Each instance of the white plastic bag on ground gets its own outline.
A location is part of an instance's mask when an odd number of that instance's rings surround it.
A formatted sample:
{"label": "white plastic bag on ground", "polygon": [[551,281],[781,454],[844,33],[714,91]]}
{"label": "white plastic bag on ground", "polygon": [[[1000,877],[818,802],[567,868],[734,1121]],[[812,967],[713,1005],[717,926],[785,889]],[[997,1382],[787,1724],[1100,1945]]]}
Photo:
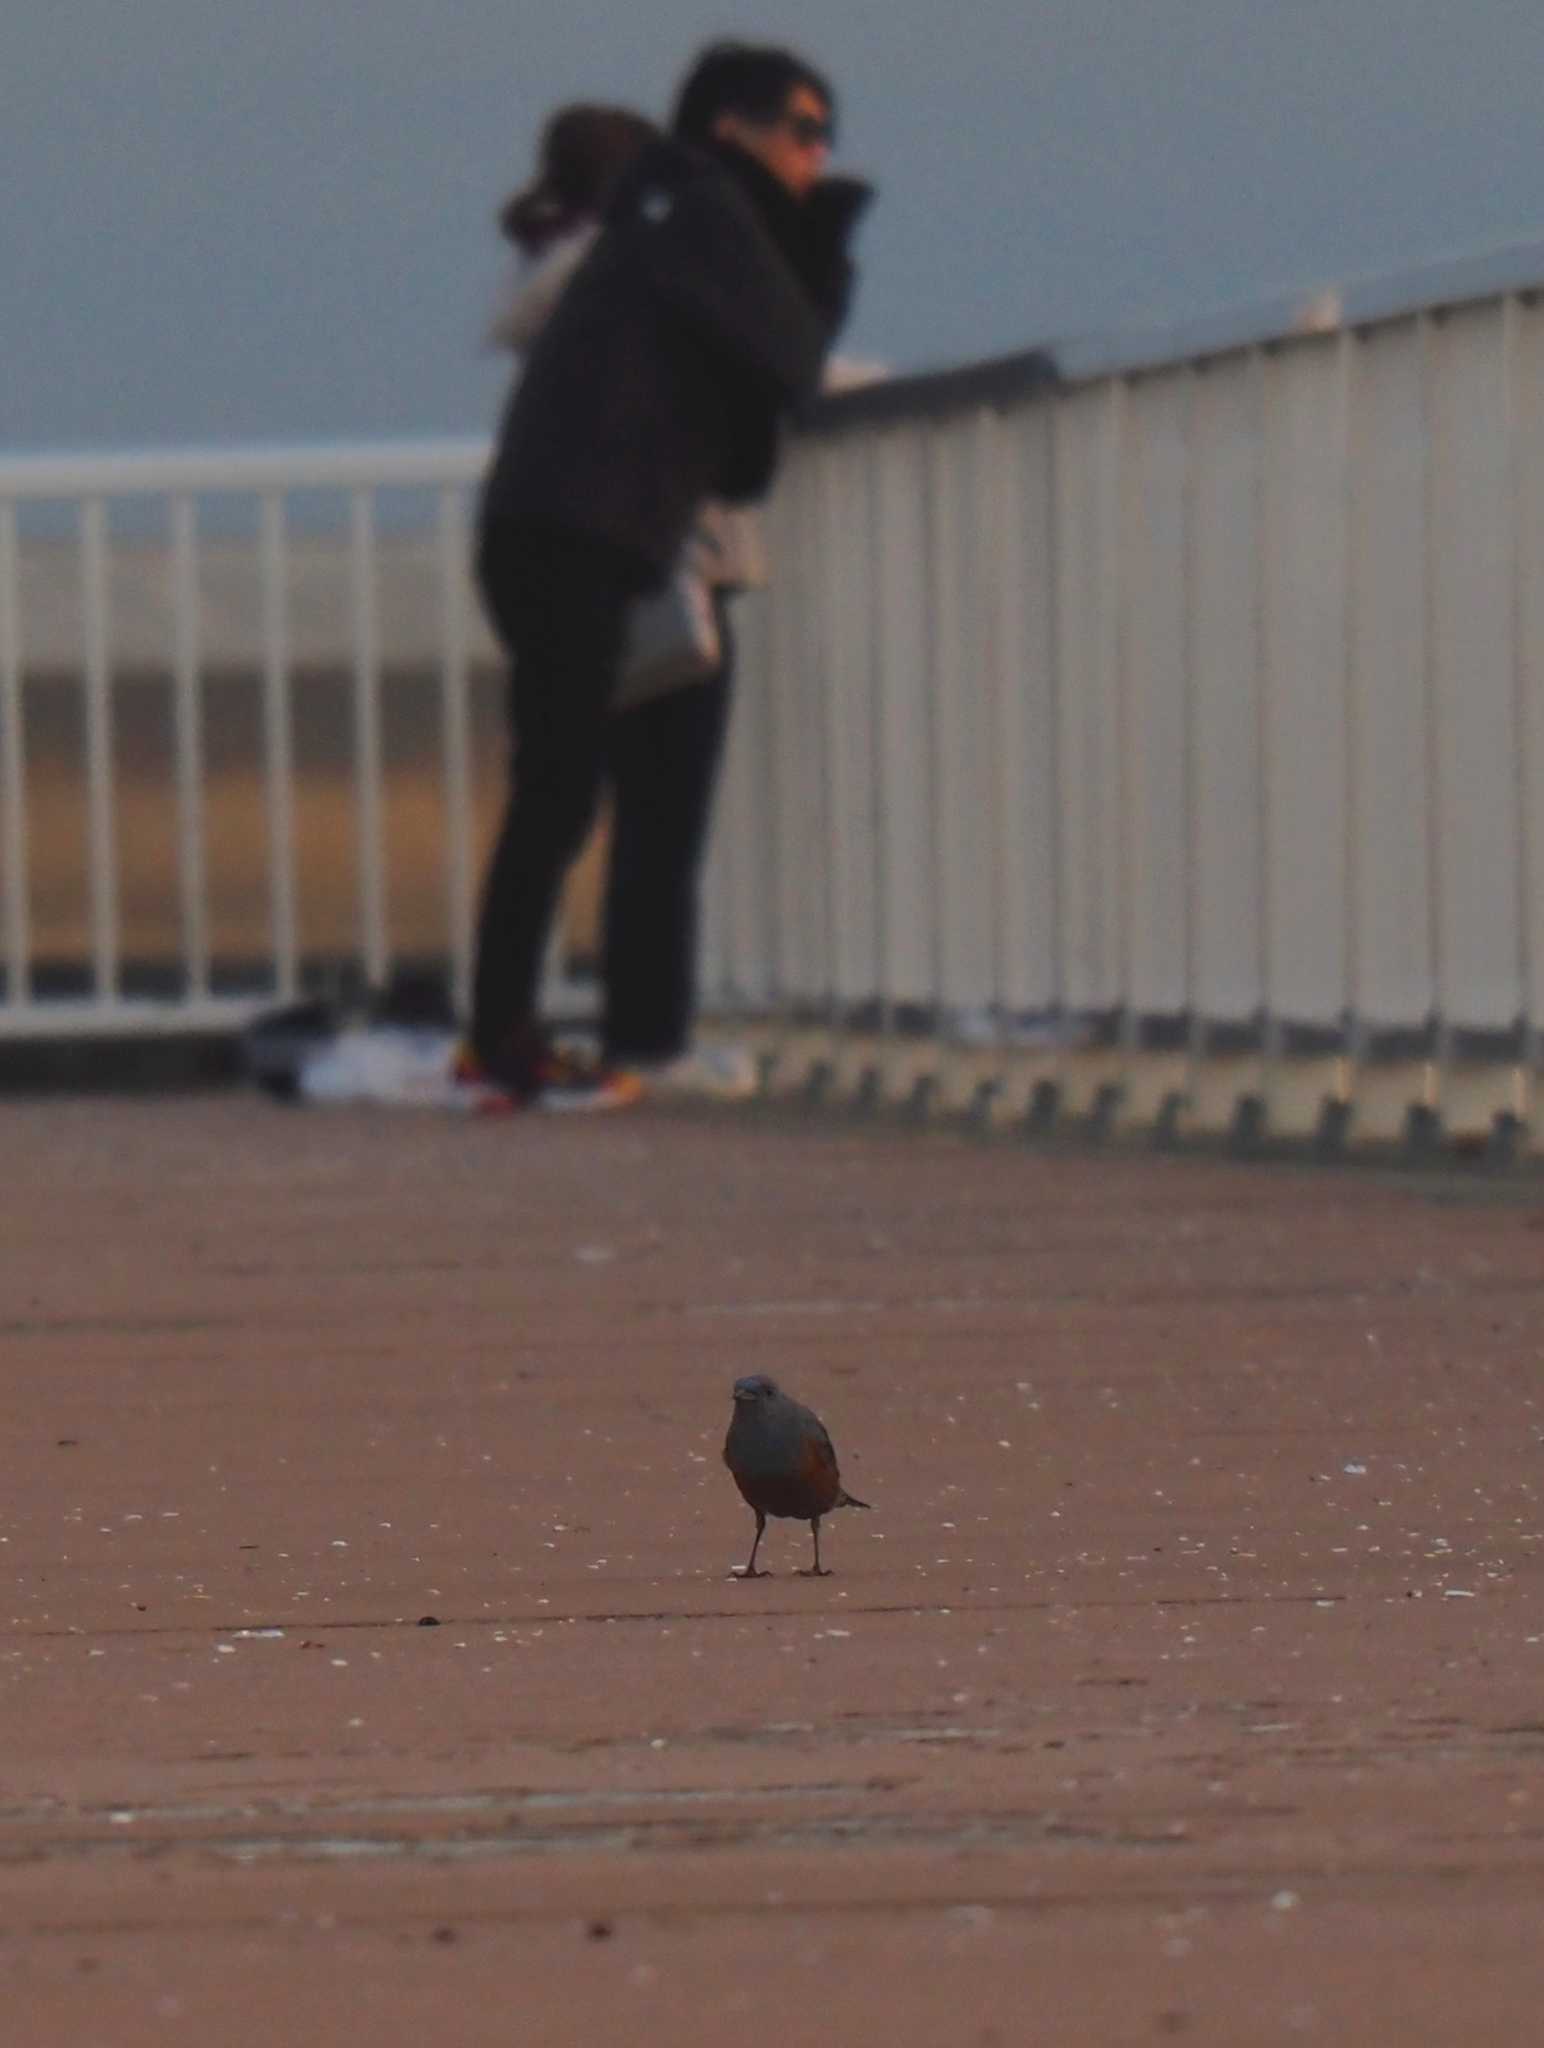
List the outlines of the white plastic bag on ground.
{"label": "white plastic bag on ground", "polygon": [[298,1070],[298,1092],[302,1100],[313,1103],[366,1103],[429,1108],[455,1107],[459,1099],[454,1077],[459,1034],[439,1027],[416,1028],[378,1023],[347,1027],[307,1056]]}

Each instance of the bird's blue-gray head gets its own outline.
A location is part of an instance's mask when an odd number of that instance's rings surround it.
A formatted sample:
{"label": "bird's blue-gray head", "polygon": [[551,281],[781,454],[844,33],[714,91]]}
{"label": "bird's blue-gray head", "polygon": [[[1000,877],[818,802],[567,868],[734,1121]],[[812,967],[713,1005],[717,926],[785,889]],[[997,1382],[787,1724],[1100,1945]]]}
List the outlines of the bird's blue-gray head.
{"label": "bird's blue-gray head", "polygon": [[736,1379],[733,1388],[733,1400],[738,1405],[753,1406],[763,1404],[778,1397],[780,1390],[772,1379],[765,1375],[757,1374]]}

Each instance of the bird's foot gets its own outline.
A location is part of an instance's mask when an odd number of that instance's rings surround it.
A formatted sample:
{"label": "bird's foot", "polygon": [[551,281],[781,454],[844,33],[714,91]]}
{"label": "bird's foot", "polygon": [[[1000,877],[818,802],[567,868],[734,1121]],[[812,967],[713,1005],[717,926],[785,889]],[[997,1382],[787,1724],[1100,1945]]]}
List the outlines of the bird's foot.
{"label": "bird's foot", "polygon": [[832,1575],[830,1568],[812,1567],[800,1571],[797,1575],[811,1577],[823,1577]]}
{"label": "bird's foot", "polygon": [[765,1570],[751,1567],[733,1567],[729,1575],[735,1579],[756,1579],[771,1576],[770,1572]]}

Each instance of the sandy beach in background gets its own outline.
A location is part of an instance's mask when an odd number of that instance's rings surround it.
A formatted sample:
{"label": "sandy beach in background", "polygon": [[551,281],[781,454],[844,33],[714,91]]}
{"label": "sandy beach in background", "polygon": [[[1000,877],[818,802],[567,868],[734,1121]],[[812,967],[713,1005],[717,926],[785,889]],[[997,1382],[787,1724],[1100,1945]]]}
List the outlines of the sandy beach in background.
{"label": "sandy beach in background", "polygon": [[[271,956],[270,870],[260,677],[240,672],[209,675],[203,683],[205,844],[210,942],[217,967],[251,973]],[[181,947],[173,692],[168,675],[118,677],[113,690],[115,839],[119,862],[122,950],[130,974],[162,978],[175,970]],[[345,669],[300,671],[293,679],[294,847],[302,953],[311,961],[346,961],[357,953],[359,888],[353,757],[353,680]],[[437,674],[392,667],[382,676],[383,820],[389,929],[394,957],[416,960],[444,958],[449,875],[441,699]],[[82,970],[90,957],[84,707],[77,677],[29,678],[25,691],[30,905],[35,959]],[[498,824],[506,783],[507,741],[501,672],[484,664],[470,678],[470,754],[474,876]],[[592,955],[598,937],[601,846],[597,843],[575,873],[565,900],[564,932],[569,951]]]}
{"label": "sandy beach in background", "polygon": [[[441,671],[447,605],[454,604],[467,640],[473,870],[497,829],[508,761],[502,662],[481,613],[468,561],[447,582],[446,558],[434,533],[406,524],[415,496],[400,493],[375,541],[373,589],[380,646],[390,652],[379,673],[384,776],[383,816],[389,936],[395,959],[444,959],[448,884]],[[119,506],[108,552],[106,604],[111,622],[115,833],[126,978],[161,983],[176,968],[181,942],[171,650],[175,641],[169,542],[143,529],[166,508],[129,505]],[[347,534],[315,527],[323,508],[314,505],[286,541],[282,590],[295,770],[294,845],[302,955],[333,969],[358,953],[358,861],[355,823],[350,551]],[[251,978],[271,957],[268,826],[265,810],[262,691],[264,596],[256,534],[237,530],[204,535],[197,559],[208,915],[216,972]],[[19,614],[32,947],[42,975],[82,974],[90,957],[82,563],[76,538],[30,536],[20,548]],[[593,955],[598,933],[599,844],[575,874],[565,903],[565,942],[571,954]],[[255,519],[255,500],[220,506],[224,522]]]}

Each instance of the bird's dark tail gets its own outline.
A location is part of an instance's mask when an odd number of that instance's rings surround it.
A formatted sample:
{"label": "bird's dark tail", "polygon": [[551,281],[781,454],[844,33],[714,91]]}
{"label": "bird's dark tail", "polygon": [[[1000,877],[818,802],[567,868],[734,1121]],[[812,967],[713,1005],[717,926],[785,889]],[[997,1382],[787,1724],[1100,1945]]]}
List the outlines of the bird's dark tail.
{"label": "bird's dark tail", "polygon": [[843,1489],[840,1493],[836,1502],[836,1507],[851,1507],[867,1510],[871,1509],[871,1504],[859,1499]]}

